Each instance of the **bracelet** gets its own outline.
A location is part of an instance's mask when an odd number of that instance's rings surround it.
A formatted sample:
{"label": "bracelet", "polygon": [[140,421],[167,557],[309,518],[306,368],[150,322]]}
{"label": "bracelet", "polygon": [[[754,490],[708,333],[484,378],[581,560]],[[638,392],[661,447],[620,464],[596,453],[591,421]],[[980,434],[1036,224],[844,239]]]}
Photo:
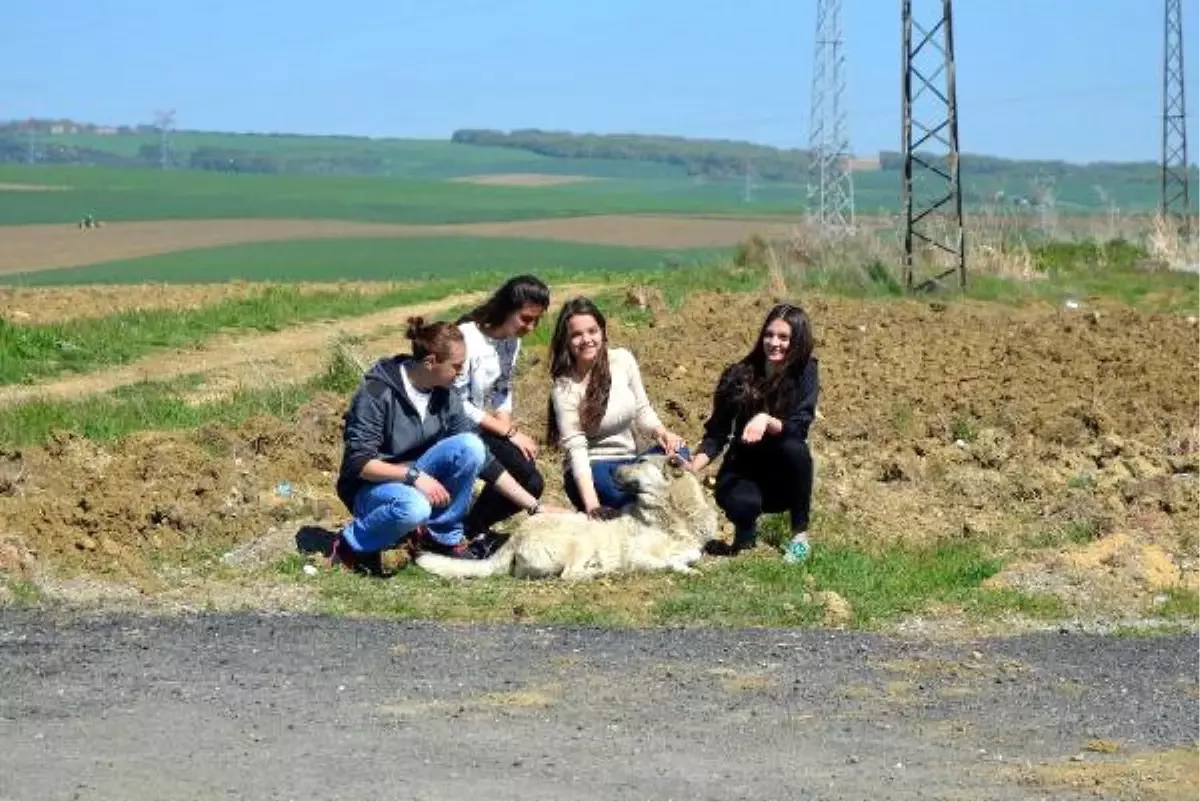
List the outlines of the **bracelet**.
{"label": "bracelet", "polygon": [[504,436],[507,439],[511,439],[517,432],[517,427],[515,424],[511,424],[508,430]]}
{"label": "bracelet", "polygon": [[541,504],[540,499],[535,499],[535,503],[526,510],[529,516],[537,515],[540,510]]}

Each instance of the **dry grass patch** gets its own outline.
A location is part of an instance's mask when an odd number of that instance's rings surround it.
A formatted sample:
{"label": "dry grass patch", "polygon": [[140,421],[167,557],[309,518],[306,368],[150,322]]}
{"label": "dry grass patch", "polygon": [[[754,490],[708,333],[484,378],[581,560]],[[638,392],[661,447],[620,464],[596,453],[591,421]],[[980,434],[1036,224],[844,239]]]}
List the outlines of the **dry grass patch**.
{"label": "dry grass patch", "polygon": [[1200,798],[1200,753],[1193,747],[1142,753],[1116,760],[1098,757],[1094,760],[1075,758],[1069,761],[1036,766],[1025,778],[1025,782],[1049,793],[1084,793],[1099,797],[1138,800],[1184,800]]}
{"label": "dry grass patch", "polygon": [[32,192],[55,191],[65,191],[72,188],[68,186],[58,185],[49,185],[7,182],[0,182],[0,192]]}

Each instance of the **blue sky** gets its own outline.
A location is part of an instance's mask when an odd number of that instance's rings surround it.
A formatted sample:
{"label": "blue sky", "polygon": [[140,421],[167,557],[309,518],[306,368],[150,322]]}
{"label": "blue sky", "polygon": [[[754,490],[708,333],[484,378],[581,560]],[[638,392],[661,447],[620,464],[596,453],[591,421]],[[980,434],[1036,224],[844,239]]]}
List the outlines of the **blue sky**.
{"label": "blue sky", "polygon": [[[179,128],[443,138],[459,127],[535,127],[573,131],[661,133],[742,139],[783,146],[806,144],[816,0],[398,0],[207,0],[57,0],[8,4],[5,13],[6,86],[0,119],[58,116],[111,124],[149,122],[156,108],[176,108]],[[1063,158],[1075,161],[1159,158],[1162,15],[1161,0],[959,0],[955,18],[961,145],[966,151],[1020,158]],[[899,148],[900,3],[895,0],[843,0],[852,150],[862,153]],[[1196,123],[1197,4],[1184,1],[1191,160],[1200,146]],[[940,1],[914,0],[919,17],[931,18]]]}

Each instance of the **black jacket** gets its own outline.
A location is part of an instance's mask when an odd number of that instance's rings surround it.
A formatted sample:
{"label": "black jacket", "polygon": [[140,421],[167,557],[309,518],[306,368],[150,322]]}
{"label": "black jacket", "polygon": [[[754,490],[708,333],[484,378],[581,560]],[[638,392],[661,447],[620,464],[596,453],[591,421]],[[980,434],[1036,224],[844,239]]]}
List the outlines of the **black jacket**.
{"label": "black jacket", "polygon": [[[697,452],[704,453],[713,461],[728,446],[730,450],[725,462],[735,462],[747,447],[740,439],[741,432],[755,412],[740,411],[720,389],[726,384],[729,373],[736,366],[730,365],[723,373],[714,397],[712,414],[705,423],[704,434]],[[805,441],[815,416],[819,390],[818,360],[810,357],[799,378],[789,390],[793,401],[792,408],[780,417],[783,425],[782,437],[796,437]]]}
{"label": "black jacket", "polygon": [[361,478],[361,470],[370,459],[377,458],[389,463],[403,463],[416,460],[437,442],[455,434],[477,431],[476,425],[464,412],[460,398],[453,388],[438,388],[432,391],[426,418],[422,421],[416,408],[404,389],[401,365],[412,357],[400,355],[378,361],[367,371],[344,416],[344,451],[336,487],[337,495],[352,513],[355,495],[368,482]]}

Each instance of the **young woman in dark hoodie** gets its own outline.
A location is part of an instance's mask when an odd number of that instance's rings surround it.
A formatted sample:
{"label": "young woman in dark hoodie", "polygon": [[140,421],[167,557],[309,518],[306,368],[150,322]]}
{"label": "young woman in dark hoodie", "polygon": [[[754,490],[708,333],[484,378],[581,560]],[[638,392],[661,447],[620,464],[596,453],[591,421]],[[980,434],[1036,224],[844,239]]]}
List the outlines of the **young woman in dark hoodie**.
{"label": "young woman in dark hoodie", "polygon": [[540,502],[503,470],[495,470],[490,456],[452,386],[467,358],[462,331],[449,321],[426,324],[421,318],[410,318],[407,334],[413,353],[380,360],[367,371],[344,416],[344,450],[336,492],[353,517],[336,538],[330,563],[369,573],[380,573],[379,554],[415,532],[419,533],[416,546],[463,558],[477,557],[468,549],[463,523],[470,509],[474,482],[483,474],[492,476],[495,490],[531,515],[540,510]]}
{"label": "young woman in dark hoodie", "polygon": [[729,450],[717,474],[716,502],[736,528],[731,554],[755,546],[757,520],[762,513],[789,511],[792,535],[783,552],[790,563],[806,560],[809,554],[808,527],[813,478],[813,462],[806,438],[815,416],[819,390],[818,363],[813,353],[813,337],[807,315],[800,306],[778,304],[768,312],[754,347],[746,357],[725,369],[719,380],[703,440],[689,466],[700,472],[728,446]]}

